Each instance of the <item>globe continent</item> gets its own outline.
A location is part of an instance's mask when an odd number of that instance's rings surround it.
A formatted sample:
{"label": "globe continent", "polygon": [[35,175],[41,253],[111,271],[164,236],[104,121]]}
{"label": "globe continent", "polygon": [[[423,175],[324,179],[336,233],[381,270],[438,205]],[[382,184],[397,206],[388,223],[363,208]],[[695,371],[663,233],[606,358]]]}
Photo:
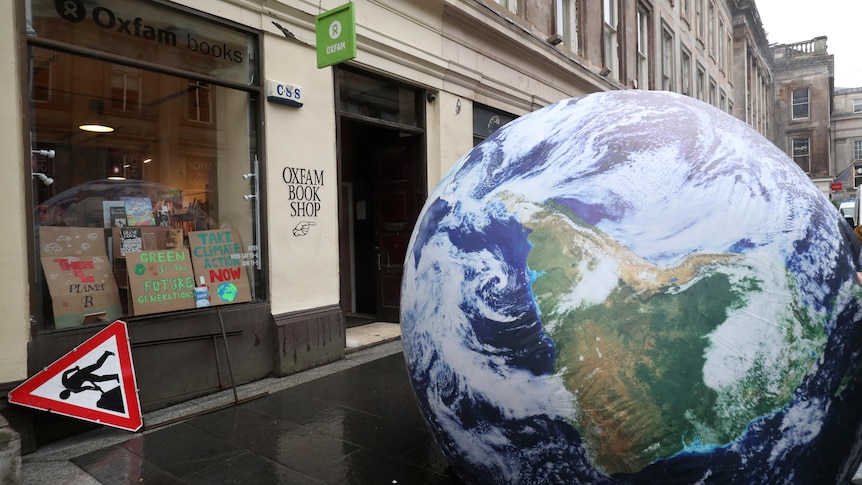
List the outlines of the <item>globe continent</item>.
{"label": "globe continent", "polygon": [[562,101],[513,121],[466,155],[432,192],[415,227],[405,263],[401,318],[405,357],[418,404],[443,452],[461,478],[470,483],[838,483],[849,480],[859,462],[860,406],[860,321],[859,244],[839,213],[786,155],[744,123],[699,101],[670,93],[621,90]]}
{"label": "globe continent", "polygon": [[233,302],[236,298],[238,294],[238,290],[235,284],[227,282],[229,283],[223,283],[218,287],[217,292],[218,296],[225,302]]}

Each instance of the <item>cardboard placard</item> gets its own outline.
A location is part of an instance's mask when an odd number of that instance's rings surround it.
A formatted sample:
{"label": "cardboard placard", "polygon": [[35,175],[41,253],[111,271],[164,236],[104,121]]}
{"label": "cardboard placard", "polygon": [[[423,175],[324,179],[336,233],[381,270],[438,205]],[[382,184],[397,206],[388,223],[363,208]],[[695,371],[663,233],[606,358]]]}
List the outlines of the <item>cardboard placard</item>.
{"label": "cardboard placard", "polygon": [[[161,250],[176,250],[183,247],[183,230],[169,227],[153,226],[148,227],[143,226],[141,227],[114,227],[112,237],[113,253],[114,257],[126,257],[128,252],[150,251]],[[138,246],[137,242],[140,242],[140,247],[137,251],[131,250]]]}
{"label": "cardboard placard", "polygon": [[195,308],[194,275],[192,268],[192,261],[186,248],[176,250],[145,251],[126,254],[126,265],[129,281],[133,311],[135,315],[140,315]]}
{"label": "cardboard placard", "polygon": [[112,272],[112,267],[106,251],[103,228],[52,227],[39,227],[41,262],[53,306],[55,328],[66,328],[99,321],[109,322],[121,317],[123,313],[117,285]]}
{"label": "cardboard placard", "polygon": [[207,286],[210,298],[210,304],[214,306],[233,303],[246,302],[251,301],[251,293],[239,233],[233,229],[218,229],[205,231],[193,231],[188,234],[195,275],[195,281],[199,286],[202,277]]}

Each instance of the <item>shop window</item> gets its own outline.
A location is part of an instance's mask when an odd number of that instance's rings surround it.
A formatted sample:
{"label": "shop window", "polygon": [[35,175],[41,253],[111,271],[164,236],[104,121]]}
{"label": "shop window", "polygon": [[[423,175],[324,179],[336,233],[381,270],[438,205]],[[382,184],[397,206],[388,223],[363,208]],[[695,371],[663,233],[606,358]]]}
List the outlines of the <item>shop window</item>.
{"label": "shop window", "polygon": [[412,126],[419,126],[419,118],[417,114],[416,91],[387,81],[344,69],[339,78],[339,99],[341,112]]}
{"label": "shop window", "polygon": [[[52,90],[68,94],[68,100],[49,99],[32,104],[31,167],[33,178],[35,287],[38,297],[34,317],[42,329],[64,328],[142,315],[194,309],[200,304],[221,305],[261,300],[263,294],[257,238],[257,207],[242,196],[256,191],[253,181],[242,175],[256,172],[257,91],[206,82],[176,73],[171,74],[32,45],[32,84],[44,86],[45,77],[37,66],[49,58],[51,68],[65,75],[49,77]],[[101,132],[83,131],[83,122],[103,128]]]}
{"label": "shop window", "polygon": [[791,143],[793,154],[792,152],[793,159],[804,172],[809,173],[810,171],[810,138],[806,137],[800,137],[798,138],[793,138]]}
{"label": "shop window", "polygon": [[480,143],[500,128],[517,118],[515,115],[480,104],[474,102],[473,107],[473,134],[474,146]]}

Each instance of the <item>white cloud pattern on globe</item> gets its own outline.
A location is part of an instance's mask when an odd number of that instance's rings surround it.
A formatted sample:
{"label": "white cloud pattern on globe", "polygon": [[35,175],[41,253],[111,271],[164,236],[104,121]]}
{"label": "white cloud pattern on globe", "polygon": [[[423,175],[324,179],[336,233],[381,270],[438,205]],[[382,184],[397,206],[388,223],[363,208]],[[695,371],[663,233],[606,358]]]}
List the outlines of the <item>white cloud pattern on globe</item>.
{"label": "white cloud pattern on globe", "polygon": [[836,209],[786,155],[744,123],[695,99],[661,91],[614,91],[562,101],[511,122],[463,157],[430,195],[416,225],[405,262],[401,310],[402,337],[410,378],[421,410],[440,448],[463,481],[476,484],[579,483],[833,483],[850,478],[858,465],[862,393],[859,364],[862,336],[860,325],[859,243]]}

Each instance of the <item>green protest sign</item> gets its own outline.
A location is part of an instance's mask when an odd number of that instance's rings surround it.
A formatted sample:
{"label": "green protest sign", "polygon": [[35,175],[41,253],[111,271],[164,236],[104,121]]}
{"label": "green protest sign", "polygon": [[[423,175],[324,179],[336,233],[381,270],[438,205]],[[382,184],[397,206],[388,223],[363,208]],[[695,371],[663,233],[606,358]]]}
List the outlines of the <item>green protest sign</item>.
{"label": "green protest sign", "polygon": [[356,57],[356,28],[354,3],[350,1],[346,4],[315,16],[316,36],[317,67],[320,68],[332,65],[352,59]]}

